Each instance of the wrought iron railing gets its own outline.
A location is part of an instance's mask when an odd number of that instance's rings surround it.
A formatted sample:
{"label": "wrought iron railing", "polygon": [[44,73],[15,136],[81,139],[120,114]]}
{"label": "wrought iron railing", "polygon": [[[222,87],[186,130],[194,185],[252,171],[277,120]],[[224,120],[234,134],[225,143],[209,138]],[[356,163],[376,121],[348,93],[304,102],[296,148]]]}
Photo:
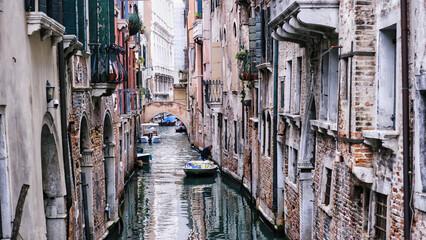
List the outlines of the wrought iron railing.
{"label": "wrought iron railing", "polygon": [[119,59],[120,54],[125,55],[125,49],[115,44],[108,45],[104,45],[96,43],[89,44],[91,51],[91,70],[92,68],[91,81],[93,83],[115,83],[117,84],[121,82],[127,81],[128,76],[127,72]]}
{"label": "wrought iron railing", "polygon": [[222,101],[222,81],[220,80],[207,80],[203,82],[205,87],[205,99],[206,103],[221,103]]}
{"label": "wrought iron railing", "polygon": [[244,81],[247,80],[254,80],[258,79],[258,71],[256,68],[256,59],[255,50],[246,50],[246,53],[244,57],[240,59],[238,59],[239,74],[239,78]]}

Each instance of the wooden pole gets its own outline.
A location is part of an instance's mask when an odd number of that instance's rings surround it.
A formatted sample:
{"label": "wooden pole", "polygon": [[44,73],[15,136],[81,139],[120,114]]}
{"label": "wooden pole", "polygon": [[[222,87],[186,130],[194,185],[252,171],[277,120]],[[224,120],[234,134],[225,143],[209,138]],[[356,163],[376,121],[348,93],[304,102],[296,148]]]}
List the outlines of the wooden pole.
{"label": "wooden pole", "polygon": [[17,238],[19,234],[19,230],[21,222],[25,199],[30,185],[26,184],[23,184],[21,188],[21,189],[18,201],[16,208],[15,214],[15,218],[13,222],[12,233],[12,235],[11,240],[17,240]]}

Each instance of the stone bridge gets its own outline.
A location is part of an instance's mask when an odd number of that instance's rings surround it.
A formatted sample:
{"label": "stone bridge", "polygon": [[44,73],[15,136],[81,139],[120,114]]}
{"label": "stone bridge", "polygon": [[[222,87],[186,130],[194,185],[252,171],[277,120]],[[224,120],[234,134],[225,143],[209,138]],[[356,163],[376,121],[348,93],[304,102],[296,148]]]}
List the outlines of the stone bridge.
{"label": "stone bridge", "polygon": [[143,111],[143,122],[145,123],[149,122],[152,118],[161,113],[170,113],[174,115],[176,117],[183,122],[183,123],[188,129],[188,114],[186,105],[178,102],[172,101],[168,101],[164,102],[153,102],[148,104],[144,106]]}

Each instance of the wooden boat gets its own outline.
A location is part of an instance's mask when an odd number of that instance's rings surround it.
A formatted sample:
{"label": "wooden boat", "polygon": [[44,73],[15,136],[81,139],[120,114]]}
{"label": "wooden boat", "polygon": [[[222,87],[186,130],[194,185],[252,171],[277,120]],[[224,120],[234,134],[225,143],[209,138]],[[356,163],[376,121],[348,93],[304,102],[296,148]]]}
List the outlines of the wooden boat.
{"label": "wooden boat", "polygon": [[216,173],[218,166],[211,161],[202,161],[197,160],[199,161],[190,161],[186,164],[184,168],[184,172],[188,175],[205,176],[211,175],[215,173]]}
{"label": "wooden boat", "polygon": [[186,132],[186,128],[183,124],[182,122],[177,126],[175,127],[175,131],[178,132]]}
{"label": "wooden boat", "polygon": [[159,124],[157,123],[144,123],[146,124],[141,124],[141,133],[140,142],[143,143],[160,143],[160,138],[158,134],[159,132]]}

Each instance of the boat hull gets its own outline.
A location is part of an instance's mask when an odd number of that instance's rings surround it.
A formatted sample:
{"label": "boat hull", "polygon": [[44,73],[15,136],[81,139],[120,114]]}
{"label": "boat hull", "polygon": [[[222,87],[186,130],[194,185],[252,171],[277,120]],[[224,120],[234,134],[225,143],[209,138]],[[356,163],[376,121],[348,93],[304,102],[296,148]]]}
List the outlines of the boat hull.
{"label": "boat hull", "polygon": [[[142,143],[146,143],[150,142],[147,140],[149,140],[147,136],[143,136],[140,138],[140,142]],[[160,143],[161,140],[160,139],[158,136],[153,136],[152,142],[155,143]]]}
{"label": "boat hull", "polygon": [[193,176],[210,176],[216,173],[217,169],[218,168],[206,169],[193,169],[185,168],[184,170],[185,174]]}
{"label": "boat hull", "polygon": [[211,161],[191,161],[186,164],[186,165],[183,170],[184,170],[185,174],[189,175],[198,176],[208,176],[212,175],[216,173],[218,166]]}

